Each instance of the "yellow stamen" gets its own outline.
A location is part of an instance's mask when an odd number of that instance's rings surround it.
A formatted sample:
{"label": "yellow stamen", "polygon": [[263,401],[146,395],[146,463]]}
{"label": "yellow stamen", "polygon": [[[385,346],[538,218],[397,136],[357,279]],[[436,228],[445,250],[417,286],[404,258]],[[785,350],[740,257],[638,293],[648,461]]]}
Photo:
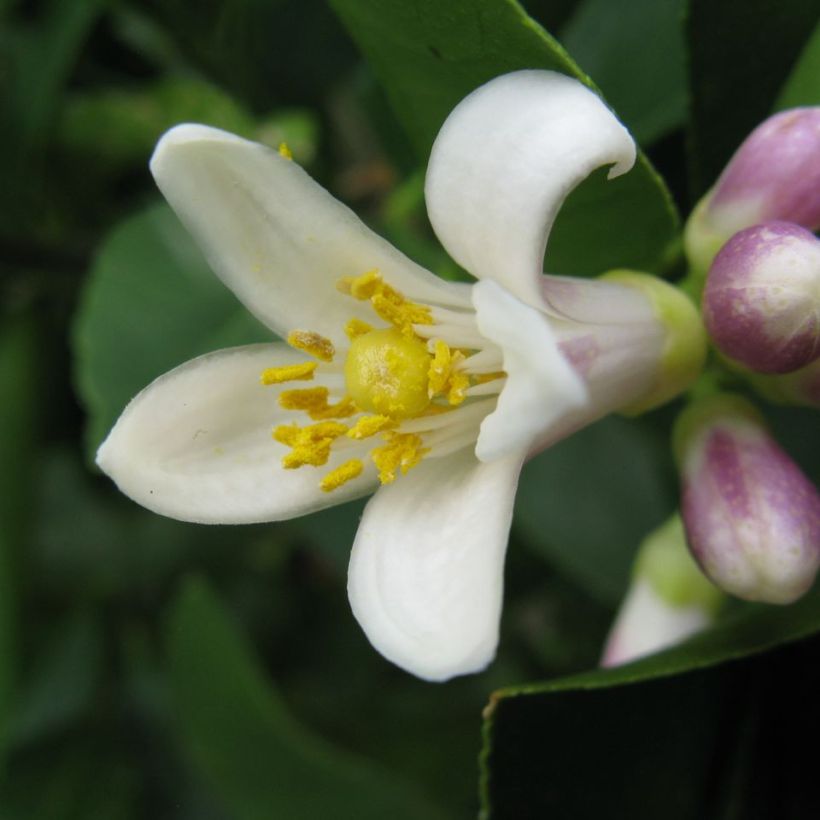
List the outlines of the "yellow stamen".
{"label": "yellow stamen", "polygon": [[328,339],[313,331],[307,331],[295,330],[288,333],[287,342],[290,346],[307,353],[325,362],[332,362],[335,352],[334,344]]}
{"label": "yellow stamen", "polygon": [[[415,336],[413,324],[431,325],[433,321],[429,308],[405,300],[393,290],[391,294],[375,293],[371,299],[371,303],[375,312],[384,320],[393,325],[409,338]],[[397,294],[399,300],[394,299],[392,294]]]}
{"label": "yellow stamen", "polygon": [[317,364],[314,362],[303,362],[305,363],[268,368],[263,371],[260,377],[262,385],[270,385],[279,384],[291,381],[302,380],[312,380]]}
{"label": "yellow stamen", "polygon": [[320,483],[320,488],[325,492],[331,492],[349,481],[359,476],[363,470],[363,463],[358,459],[352,459],[342,464],[323,477]]}
{"label": "yellow stamen", "polygon": [[354,318],[345,323],[345,333],[351,341],[357,337],[369,332],[373,329],[371,325],[361,320]]}
{"label": "yellow stamen", "polygon": [[295,469],[304,465],[321,466],[327,463],[333,441],[348,431],[347,425],[332,421],[326,421],[302,428],[295,425],[282,425],[274,429],[273,436],[275,440],[292,447],[292,451],[283,457],[282,464],[285,469]]}
{"label": "yellow stamen", "polygon": [[405,434],[394,432],[389,432],[384,435],[386,443],[383,447],[375,448],[370,455],[379,472],[379,479],[382,484],[390,483],[395,480],[397,471],[400,471],[403,475],[419,463],[425,454],[429,452],[429,448],[423,448],[420,436],[413,434]]}
{"label": "yellow stamen", "polygon": [[317,387],[315,388],[299,389],[283,391],[278,398],[280,406],[288,410],[306,411],[312,420],[322,420],[347,418],[360,412],[351,398],[346,396],[334,404],[328,403],[329,390],[325,387]]}
{"label": "yellow stamen", "polygon": [[384,287],[381,275],[377,269],[372,269],[356,277],[343,277],[336,285],[341,291],[350,295],[357,300],[368,300]]}
{"label": "yellow stamen", "polygon": [[292,160],[293,156],[292,152],[289,147],[285,142],[280,142],[278,149],[278,153],[283,157],[288,160]]}
{"label": "yellow stamen", "polygon": [[428,374],[428,394],[430,398],[443,392],[450,374],[451,351],[448,345],[442,340],[436,340],[434,344],[434,354],[430,366]]}
{"label": "yellow stamen", "polygon": [[460,404],[466,399],[466,391],[470,385],[470,380],[468,375],[462,371],[458,371],[451,374],[449,381],[449,388],[447,394],[447,398],[450,405],[455,406]]}
{"label": "yellow stamen", "polygon": [[362,416],[351,429],[347,433],[347,437],[358,440],[370,437],[376,434],[395,427],[398,423],[386,416],[380,415]]}

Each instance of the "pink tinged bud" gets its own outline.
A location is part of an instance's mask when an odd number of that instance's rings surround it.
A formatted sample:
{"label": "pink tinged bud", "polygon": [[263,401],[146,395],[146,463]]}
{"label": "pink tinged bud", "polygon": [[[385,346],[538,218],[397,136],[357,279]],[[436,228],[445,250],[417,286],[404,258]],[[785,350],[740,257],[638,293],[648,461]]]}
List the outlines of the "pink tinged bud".
{"label": "pink tinged bud", "polygon": [[796,600],[811,587],[820,562],[820,496],[808,479],[768,434],[757,411],[748,402],[734,395],[714,396],[691,405],[680,417],[675,428],[675,448],[682,477],[682,514],[691,551],[707,576],[724,591],[746,600],[785,604]]}
{"label": "pink tinged bud", "polygon": [[772,116],[755,129],[739,148],[718,180],[709,205],[709,221],[726,237],[750,225],[772,220],[790,221],[812,230],[820,228],[820,107],[808,107],[788,110]]}
{"label": "pink tinged bud", "polygon": [[811,230],[820,228],[820,107],[795,108],[774,115],[754,130],[739,148],[712,190],[702,198],[687,221],[684,236],[684,247],[691,266],[695,286],[699,289],[715,254],[732,235],[754,225],[775,220],[789,221]]}
{"label": "pink tinged bud", "polygon": [[601,662],[603,666],[619,665],[679,643],[712,624],[722,601],[722,594],[701,573],[688,551],[680,516],[676,516],[649,535],[640,546],[633,571],[633,579],[608,638]]}
{"label": "pink tinged bud", "polygon": [[768,373],[787,373],[805,366],[820,357],[820,241],[808,230],[788,222],[770,222],[740,231],[725,244],[712,263],[703,296],[703,314],[707,329],[715,344],[722,353],[757,372]]}

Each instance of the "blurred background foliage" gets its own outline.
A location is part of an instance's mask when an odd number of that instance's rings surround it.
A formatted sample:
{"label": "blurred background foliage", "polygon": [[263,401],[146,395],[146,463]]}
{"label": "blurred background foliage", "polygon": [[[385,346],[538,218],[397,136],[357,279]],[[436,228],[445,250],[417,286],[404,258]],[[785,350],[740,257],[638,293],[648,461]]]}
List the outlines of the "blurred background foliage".
{"label": "blurred background foliage", "polygon": [[[392,667],[371,649],[349,612],[344,588],[347,557],[362,504],[352,504],[279,525],[228,528],[185,525],[151,515],[121,496],[93,467],[93,451],[130,396],[161,372],[200,352],[267,337],[215,279],[153,186],[146,164],[158,135],[180,120],[209,123],[273,145],[286,140],[298,162],[413,258],[450,278],[461,274],[432,239],[421,199],[426,151],[449,108],[478,83],[516,67],[549,67],[593,78],[647,153],[634,172],[606,188],[600,175],[578,190],[562,214],[548,260],[552,270],[585,274],[628,263],[671,276],[680,271],[676,209],[685,215],[750,128],[776,106],[820,102],[818,2],[757,0],[530,0],[525,11],[511,0],[211,0],[196,4],[173,0],[2,0],[0,13],[0,819],[337,818],[587,817],[676,818],[817,817],[806,760],[794,751],[801,737],[817,742],[817,595],[788,610],[734,606],[718,629],[679,649],[618,671],[592,673],[639,540],[676,507],[676,482],[666,440],[674,407],[638,420],[607,419],[530,462],[521,483],[505,578],[507,591],[499,659],[483,674],[440,685],[425,684]],[[771,418],[786,447],[815,480],[820,476],[816,420],[806,411],[772,409]]]}

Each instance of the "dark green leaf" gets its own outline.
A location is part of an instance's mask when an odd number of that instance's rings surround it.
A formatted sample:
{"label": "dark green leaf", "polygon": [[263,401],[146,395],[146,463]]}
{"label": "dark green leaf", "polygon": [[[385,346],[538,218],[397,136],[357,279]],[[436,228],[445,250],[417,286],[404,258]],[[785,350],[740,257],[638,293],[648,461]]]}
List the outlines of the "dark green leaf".
{"label": "dark green leaf", "polygon": [[172,612],[168,627],[169,668],[173,702],[179,719],[184,751],[235,820],[256,820],[283,815],[291,820],[312,820],[323,817],[356,820],[385,817],[414,819],[440,817],[437,811],[407,786],[377,767],[334,748],[296,723],[254,660],[252,650],[212,592],[200,581],[187,584]]}
{"label": "dark green leaf", "polygon": [[52,0],[34,23],[7,28],[0,33],[0,55],[4,63],[0,76],[0,119],[4,124],[0,132],[3,184],[0,188],[0,207],[5,217],[0,230],[14,237],[14,229],[38,202],[44,155],[52,123],[58,114],[61,94],[80,51],[103,5],[103,0],[78,0],[69,3]]}
{"label": "dark green leaf", "polygon": [[818,23],[800,55],[780,92],[775,106],[776,110],[781,110],[794,107],[810,105],[820,105],[820,23]]}
{"label": "dark green leaf", "polygon": [[272,339],[271,334],[255,321],[213,274],[180,224],[167,206],[157,206],[122,223],[105,242],[93,266],[74,329],[77,386],[89,412],[88,444],[91,455],[129,399],[157,376],[192,357],[224,347]]}
{"label": "dark green leaf", "polygon": [[777,96],[795,61],[817,21],[820,10],[819,0],[689,0],[687,31],[692,108],[690,175],[693,196],[699,197],[711,186],[743,139],[771,112]]}
{"label": "dark green leaf", "polygon": [[37,415],[38,383],[36,374],[38,366],[34,323],[29,316],[12,317],[6,316],[0,329],[0,466],[0,597],[0,769],[3,761],[10,720],[14,707],[15,684],[18,673],[18,598],[20,594],[19,564],[24,552],[24,542],[27,536],[32,490],[32,464]]}
{"label": "dark green leaf", "polygon": [[52,633],[46,639],[23,686],[10,728],[11,741],[16,745],[29,743],[48,733],[64,728],[67,724],[92,710],[96,688],[99,684],[102,669],[103,637],[100,622],[88,612],[80,610],[57,623]]}
{"label": "dark green leaf", "polygon": [[554,446],[527,464],[523,472],[516,502],[516,524],[526,543],[536,552],[558,567],[595,597],[612,605],[617,603],[626,587],[632,560],[638,545],[648,532],[662,522],[675,505],[670,474],[671,464],[665,440],[657,440],[641,423],[617,417],[610,417]]}
{"label": "dark green leaf", "polygon": [[493,696],[485,725],[483,788],[486,817],[522,820],[553,815],[571,805],[574,818],[659,818],[681,820],[722,817],[762,820],[773,817],[806,818],[818,816],[817,790],[808,787],[812,757],[799,742],[813,744],[820,722],[816,693],[819,680],[816,663],[818,638],[765,655],[756,654],[783,643],[803,639],[820,630],[820,595],[817,591],[790,608],[750,606],[684,645],[620,668],[596,671],[552,682],[502,690]]}
{"label": "dark green leaf", "polygon": [[595,79],[610,103],[641,144],[647,145],[684,123],[687,95],[682,24],[683,0],[630,0],[614,3],[609,0],[584,0],[560,34],[561,42],[589,75]]}
{"label": "dark green leaf", "polygon": [[[437,131],[452,108],[472,90],[497,75],[523,68],[552,69],[591,83],[561,46],[512,0],[451,0],[445,3],[428,0],[333,0],[333,5],[382,82],[398,116],[411,137],[421,159],[426,160]],[[632,172],[609,183],[600,172],[581,185],[563,208],[554,227],[547,256],[548,269],[562,273],[592,275],[614,267],[630,267],[660,272],[670,262],[678,220],[665,187],[643,157]]]}

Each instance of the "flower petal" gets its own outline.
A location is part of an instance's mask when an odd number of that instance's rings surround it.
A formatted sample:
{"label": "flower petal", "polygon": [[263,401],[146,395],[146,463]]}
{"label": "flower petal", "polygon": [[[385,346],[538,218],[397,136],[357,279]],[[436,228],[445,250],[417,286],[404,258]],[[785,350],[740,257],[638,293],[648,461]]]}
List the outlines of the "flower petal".
{"label": "flower petal", "polygon": [[374,647],[393,663],[426,680],[440,681],[481,670],[495,657],[503,591],[503,566],[517,481],[524,453],[483,465],[466,448],[442,461],[430,458],[394,483],[381,488],[366,507],[353,548],[349,573],[348,590],[353,612]]}
{"label": "flower petal", "polygon": [[350,449],[332,454],[326,467],[283,470],[280,459],[288,449],[271,438],[271,429],[278,423],[301,423],[306,418],[278,407],[276,388],[260,385],[260,374],[265,367],[303,362],[304,357],[283,344],[245,346],[224,350],[191,360],[154,381],[131,401],[98,451],[97,462],[127,496],[155,512],[182,520],[203,523],[248,523],[286,519],[367,494],[377,482],[371,466],[361,476],[330,493],[323,493],[318,486],[322,474],[355,455]]}
{"label": "flower petal", "polygon": [[541,439],[552,424],[572,409],[584,407],[590,399],[586,385],[561,351],[548,319],[543,313],[521,302],[492,280],[485,280],[473,286],[473,301],[476,311],[476,321],[481,333],[501,348],[507,381],[500,395],[496,409],[483,420],[474,454],[482,461],[491,461],[516,450],[528,450],[536,440]]}
{"label": "flower petal", "polygon": [[359,275],[376,267],[390,284],[413,299],[437,303],[463,305],[466,299],[463,288],[442,281],[414,263],[366,227],[347,207],[338,202],[297,164],[268,148],[211,127],[190,124],[177,126],[161,137],[151,161],[151,170],[163,194],[200,245],[215,271],[251,312],[280,335],[291,329],[317,330],[337,342],[344,341],[343,324],[352,317],[373,318],[364,305],[339,293],[334,284],[342,276]]}
{"label": "flower petal", "polygon": [[527,304],[542,306],[540,280],[548,235],[561,204],[570,191],[597,167],[612,163],[610,179],[629,170],[635,161],[635,146],[628,132],[595,93],[575,79],[550,71],[528,70],[500,76],[477,89],[456,107],[445,122],[433,146],[426,178],[426,199],[430,220],[438,237],[453,258],[476,277],[496,279]]}

